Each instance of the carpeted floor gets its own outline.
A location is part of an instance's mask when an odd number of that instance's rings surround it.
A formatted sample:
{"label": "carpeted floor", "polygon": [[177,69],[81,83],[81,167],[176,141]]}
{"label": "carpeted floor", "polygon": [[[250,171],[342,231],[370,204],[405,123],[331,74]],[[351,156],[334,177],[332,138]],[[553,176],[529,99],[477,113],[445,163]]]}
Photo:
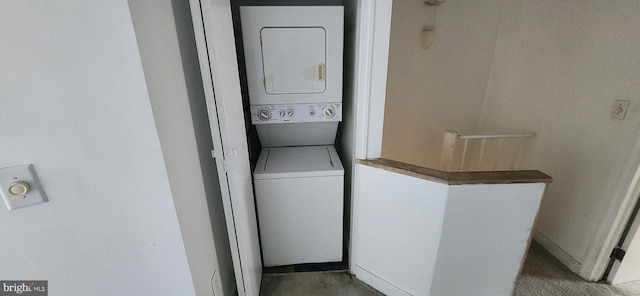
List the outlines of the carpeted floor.
{"label": "carpeted floor", "polygon": [[[614,286],[602,283],[587,282],[576,276],[540,246],[534,243],[531,247],[521,275],[517,281],[513,296],[640,296],[640,282],[635,282]],[[377,296],[382,295],[346,272],[306,272],[271,274],[264,274],[262,282],[261,295],[268,296],[274,295],[335,296],[362,296],[366,295]],[[500,295],[486,295],[490,296],[502,296]],[[481,295],[468,295],[472,296],[483,296]]]}
{"label": "carpeted floor", "polygon": [[377,296],[383,295],[349,274],[346,270],[337,272],[304,272],[271,274],[264,274],[263,276],[260,295],[265,296],[299,296],[343,296],[362,296],[366,295]]}
{"label": "carpeted floor", "polygon": [[540,246],[534,242],[530,249],[522,272],[517,281],[513,296],[584,296],[640,296],[640,282],[635,282],[614,286],[609,285],[605,283],[599,283],[587,282],[578,277]]}

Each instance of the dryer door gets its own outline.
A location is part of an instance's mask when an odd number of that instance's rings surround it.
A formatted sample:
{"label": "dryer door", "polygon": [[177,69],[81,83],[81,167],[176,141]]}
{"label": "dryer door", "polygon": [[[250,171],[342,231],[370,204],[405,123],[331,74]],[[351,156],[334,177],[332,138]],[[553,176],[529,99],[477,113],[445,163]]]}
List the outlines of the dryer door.
{"label": "dryer door", "polygon": [[271,95],[280,94],[298,94],[321,93],[325,91],[326,36],[326,30],[321,27],[266,27],[260,31],[265,92]]}
{"label": "dryer door", "polygon": [[246,69],[249,100],[251,105],[279,104],[342,103],[344,10],[342,6],[240,6],[240,12],[242,29],[243,51]]}

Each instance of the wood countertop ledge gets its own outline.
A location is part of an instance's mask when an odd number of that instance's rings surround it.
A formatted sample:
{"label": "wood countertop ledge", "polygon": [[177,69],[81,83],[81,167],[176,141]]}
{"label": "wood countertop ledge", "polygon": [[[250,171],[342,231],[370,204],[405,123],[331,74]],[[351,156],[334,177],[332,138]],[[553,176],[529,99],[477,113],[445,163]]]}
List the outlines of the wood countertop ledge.
{"label": "wood countertop ledge", "polygon": [[537,170],[503,171],[462,172],[447,172],[419,166],[382,158],[371,160],[356,160],[356,163],[386,170],[414,177],[445,184],[452,185],[475,184],[504,184],[527,183],[551,183],[553,178]]}

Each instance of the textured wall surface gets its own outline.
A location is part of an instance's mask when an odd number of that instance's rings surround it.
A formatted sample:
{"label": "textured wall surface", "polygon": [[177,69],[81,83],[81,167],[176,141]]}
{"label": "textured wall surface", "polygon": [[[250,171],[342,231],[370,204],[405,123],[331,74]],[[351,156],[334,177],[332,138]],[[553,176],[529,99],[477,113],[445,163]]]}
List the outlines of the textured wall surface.
{"label": "textured wall surface", "polygon": [[12,211],[0,209],[2,263],[0,267],[0,279],[36,279],[49,280],[49,295],[195,295],[158,137],[154,123],[127,1],[89,1],[63,0],[53,2],[27,1],[3,1],[0,5],[0,53],[4,58],[0,59],[0,125],[3,129],[0,144],[0,167],[29,163],[34,163],[50,202]]}

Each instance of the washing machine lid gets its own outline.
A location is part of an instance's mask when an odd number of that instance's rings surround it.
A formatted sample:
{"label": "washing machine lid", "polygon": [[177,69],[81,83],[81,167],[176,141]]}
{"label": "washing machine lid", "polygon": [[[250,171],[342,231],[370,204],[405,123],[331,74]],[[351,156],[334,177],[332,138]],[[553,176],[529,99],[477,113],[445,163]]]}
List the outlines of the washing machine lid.
{"label": "washing machine lid", "polygon": [[263,148],[257,163],[254,175],[254,180],[294,178],[333,176],[344,176],[344,170],[334,146],[302,146],[300,147],[287,147]]}

